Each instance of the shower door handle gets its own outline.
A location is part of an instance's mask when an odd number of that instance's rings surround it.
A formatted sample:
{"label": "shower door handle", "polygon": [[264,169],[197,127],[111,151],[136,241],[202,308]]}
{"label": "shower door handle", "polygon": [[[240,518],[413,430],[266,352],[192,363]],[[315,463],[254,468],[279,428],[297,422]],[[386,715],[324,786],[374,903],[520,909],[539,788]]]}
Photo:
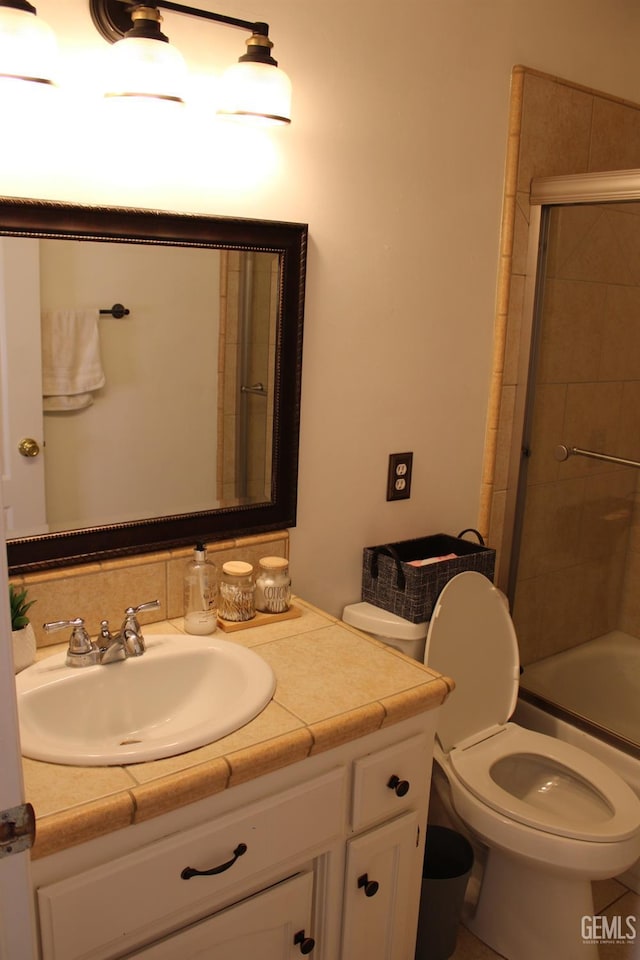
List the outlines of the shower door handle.
{"label": "shower door handle", "polygon": [[267,397],[267,392],[265,387],[262,382],[258,382],[252,385],[241,385],[240,389],[241,393],[256,395]]}
{"label": "shower door handle", "polygon": [[635,468],[640,468],[640,462],[634,460],[606,454],[576,447],[568,447],[564,444],[560,444],[555,447],[554,454],[556,460],[562,462],[573,456],[580,456],[588,458]]}

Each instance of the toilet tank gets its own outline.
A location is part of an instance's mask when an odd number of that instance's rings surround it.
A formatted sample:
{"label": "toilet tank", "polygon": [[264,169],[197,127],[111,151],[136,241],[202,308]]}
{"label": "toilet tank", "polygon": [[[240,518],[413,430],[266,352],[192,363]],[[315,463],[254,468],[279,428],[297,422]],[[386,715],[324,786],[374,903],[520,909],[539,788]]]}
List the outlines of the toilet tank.
{"label": "toilet tank", "polygon": [[414,623],[367,602],[360,602],[345,606],[342,617],[343,621],[420,662],[424,662],[424,656],[428,622]]}

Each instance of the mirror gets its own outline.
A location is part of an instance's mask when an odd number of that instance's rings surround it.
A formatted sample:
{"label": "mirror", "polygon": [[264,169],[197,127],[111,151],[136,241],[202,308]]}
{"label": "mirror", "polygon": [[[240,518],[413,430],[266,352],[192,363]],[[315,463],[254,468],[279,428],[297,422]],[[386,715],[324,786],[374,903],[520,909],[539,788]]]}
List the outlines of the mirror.
{"label": "mirror", "polygon": [[[226,219],[154,211],[83,207],[26,200],[0,199],[0,386],[3,396],[2,473],[9,568],[12,574],[181,545],[295,526],[303,316],[307,228],[304,224]],[[42,398],[43,382],[49,383],[51,353],[68,362],[77,339],[88,338],[102,376],[78,404],[78,396]],[[40,485],[45,492],[30,502],[26,513],[16,506],[27,489]],[[38,337],[43,336],[44,371],[28,374],[29,360],[41,358]],[[22,418],[34,399],[42,433]],[[38,455],[19,455],[19,445],[35,438]],[[16,423],[8,407],[20,412]]]}

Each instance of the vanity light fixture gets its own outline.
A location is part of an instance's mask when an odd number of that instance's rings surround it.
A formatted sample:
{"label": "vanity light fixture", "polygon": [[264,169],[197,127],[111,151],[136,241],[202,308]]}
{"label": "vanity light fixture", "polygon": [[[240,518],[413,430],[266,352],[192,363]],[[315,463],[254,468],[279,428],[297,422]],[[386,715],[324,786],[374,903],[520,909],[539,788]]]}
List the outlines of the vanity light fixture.
{"label": "vanity light fixture", "polygon": [[251,35],[246,42],[247,52],[225,72],[221,82],[221,101],[217,111],[219,115],[269,124],[290,124],[291,83],[271,54],[272,44],[267,23],[248,21],[207,11],[166,0],[151,0],[131,3],[126,0],[89,0],[91,14],[94,24],[102,36],[113,44],[113,81],[104,95],[111,97],[144,97],[182,102],[186,69],[182,57],[170,44],[160,28],[162,9],[249,30]]}
{"label": "vanity light fixture", "polygon": [[46,85],[54,85],[58,54],[57,43],[52,29],[36,15],[36,8],[26,0],[0,0],[0,80],[21,81]]}

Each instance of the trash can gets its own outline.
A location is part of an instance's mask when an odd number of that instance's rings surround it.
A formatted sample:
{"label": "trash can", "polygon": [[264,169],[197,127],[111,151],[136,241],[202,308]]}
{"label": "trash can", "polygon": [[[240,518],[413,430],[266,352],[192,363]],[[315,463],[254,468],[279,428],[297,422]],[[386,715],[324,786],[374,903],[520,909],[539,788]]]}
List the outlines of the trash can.
{"label": "trash can", "polygon": [[472,847],[465,837],[456,831],[442,826],[429,825],[427,829],[415,960],[447,960],[455,951],[458,928],[467,884],[474,860]]}

